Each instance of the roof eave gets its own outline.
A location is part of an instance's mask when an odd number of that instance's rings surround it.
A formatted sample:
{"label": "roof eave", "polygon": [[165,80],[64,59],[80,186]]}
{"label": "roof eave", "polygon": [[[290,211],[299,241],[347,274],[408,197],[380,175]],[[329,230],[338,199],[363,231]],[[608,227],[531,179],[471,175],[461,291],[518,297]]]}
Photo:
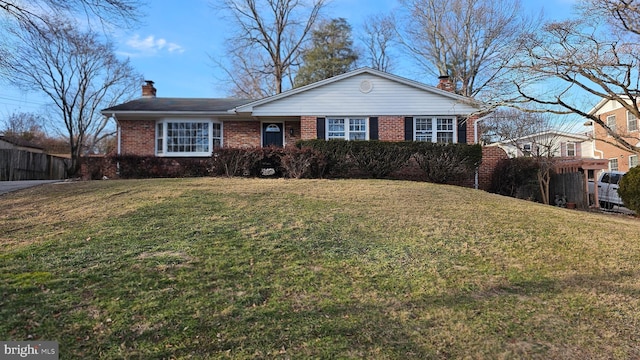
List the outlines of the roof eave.
{"label": "roof eave", "polygon": [[204,116],[222,116],[235,115],[235,112],[232,110],[214,111],[182,111],[178,110],[168,111],[150,111],[128,110],[102,110],[101,114],[105,116],[110,116],[114,115],[118,116],[125,115],[133,115],[141,117],[148,116],[156,116],[179,115]]}

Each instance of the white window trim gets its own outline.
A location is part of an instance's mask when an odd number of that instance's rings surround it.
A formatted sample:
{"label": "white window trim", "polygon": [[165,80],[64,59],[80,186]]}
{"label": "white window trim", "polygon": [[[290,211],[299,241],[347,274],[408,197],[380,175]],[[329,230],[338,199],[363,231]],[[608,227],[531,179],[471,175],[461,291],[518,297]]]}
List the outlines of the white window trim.
{"label": "white window trim", "polygon": [[437,127],[437,119],[448,119],[453,120],[452,139],[452,143],[458,143],[457,118],[454,116],[414,116],[413,119],[413,141],[417,141],[417,132],[416,127],[417,119],[431,119],[431,143],[437,143],[437,136],[438,132]]}
{"label": "white window trim", "polygon": [[[573,142],[567,142],[565,148],[566,153],[565,156],[570,157],[576,157],[577,155],[577,143]],[[573,155],[569,155],[569,147],[572,146],[573,148]]]}
{"label": "white window trim", "polygon": [[[638,155],[630,155],[629,158],[629,168],[631,168],[635,167],[639,165],[638,162]],[[635,166],[632,166],[632,158],[635,158],[636,164]]]}
{"label": "white window trim", "polygon": [[[370,126],[369,117],[355,116],[331,116],[329,117],[325,117],[325,140],[337,139],[341,139],[349,141],[350,136],[349,127],[349,120],[354,120],[365,119],[365,140],[370,140],[369,136],[370,130]],[[343,119],[345,128],[344,131],[345,134],[343,138],[334,137],[332,138],[329,137],[329,121],[337,119]]]}
{"label": "white window trim", "polygon": [[[211,156],[213,152],[214,141],[213,140],[213,124],[220,124],[220,146],[223,147],[224,131],[224,127],[221,121],[210,119],[202,119],[196,118],[192,119],[178,118],[166,118],[156,121],[154,132],[155,135],[154,142],[155,153],[157,157],[204,157]],[[167,149],[168,143],[167,139],[168,123],[205,123],[209,124],[208,139],[208,147],[209,151],[201,152],[168,152]],[[163,132],[162,136],[163,148],[160,153],[158,147],[157,147],[159,135],[157,132],[159,123],[163,123]]]}
{"label": "white window trim", "polygon": [[[617,131],[617,119],[615,115],[608,115],[606,118],[606,124],[613,132]],[[613,125],[610,125],[610,119],[613,119]],[[612,136],[609,134],[607,134],[607,136]]]}
{"label": "white window trim", "polygon": [[[618,171],[619,169],[619,162],[617,158],[610,158],[608,164],[610,172],[611,171]],[[614,160],[616,164],[616,168],[614,170],[611,165]]]}
{"label": "white window trim", "polygon": [[639,129],[638,118],[634,119],[636,120],[636,129],[631,130],[629,127],[629,119],[630,115],[633,116],[630,111],[627,110],[627,130],[630,131],[638,131]]}

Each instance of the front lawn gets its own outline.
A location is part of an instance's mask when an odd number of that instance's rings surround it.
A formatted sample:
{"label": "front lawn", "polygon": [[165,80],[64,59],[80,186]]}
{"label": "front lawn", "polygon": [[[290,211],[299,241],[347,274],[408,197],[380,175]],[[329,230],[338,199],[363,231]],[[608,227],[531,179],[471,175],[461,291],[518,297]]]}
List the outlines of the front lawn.
{"label": "front lawn", "polygon": [[281,358],[364,358],[387,359],[468,358],[566,358],[640,358],[640,221],[634,218],[575,211],[540,205],[464,188],[413,182],[366,180],[274,180],[205,178],[82,182],[49,185],[0,196],[0,340],[54,340],[60,342],[60,359]]}

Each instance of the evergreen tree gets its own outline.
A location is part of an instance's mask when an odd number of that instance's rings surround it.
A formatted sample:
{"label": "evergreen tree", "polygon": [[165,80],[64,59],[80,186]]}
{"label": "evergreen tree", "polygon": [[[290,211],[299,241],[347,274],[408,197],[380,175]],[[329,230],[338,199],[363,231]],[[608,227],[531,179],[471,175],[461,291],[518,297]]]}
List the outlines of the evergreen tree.
{"label": "evergreen tree", "polygon": [[312,32],[312,42],[311,46],[302,52],[303,65],[300,68],[295,79],[295,87],[303,86],[318,81],[342,74],[352,70],[358,58],[358,54],[353,48],[352,31],[351,27],[344,18],[338,18],[321,24],[318,29]]}

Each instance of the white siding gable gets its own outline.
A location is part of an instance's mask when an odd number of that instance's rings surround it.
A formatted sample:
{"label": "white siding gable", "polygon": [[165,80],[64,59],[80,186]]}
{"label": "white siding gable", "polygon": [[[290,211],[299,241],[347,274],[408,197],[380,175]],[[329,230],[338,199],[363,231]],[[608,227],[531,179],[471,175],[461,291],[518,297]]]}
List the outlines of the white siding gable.
{"label": "white siding gable", "polygon": [[251,110],[253,116],[297,116],[303,115],[316,116],[370,116],[399,115],[467,115],[478,111],[478,109],[466,103],[464,98],[446,95],[434,87],[432,91],[365,72],[337,81],[328,83],[267,102],[253,106]]}

